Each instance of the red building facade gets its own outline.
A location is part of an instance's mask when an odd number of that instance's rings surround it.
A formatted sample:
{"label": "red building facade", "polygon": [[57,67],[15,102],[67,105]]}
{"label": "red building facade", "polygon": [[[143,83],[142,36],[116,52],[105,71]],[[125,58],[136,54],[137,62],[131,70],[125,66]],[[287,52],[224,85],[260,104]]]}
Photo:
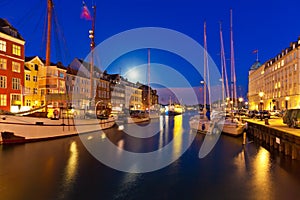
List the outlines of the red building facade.
{"label": "red building facade", "polygon": [[22,92],[24,84],[24,48],[25,41],[16,29],[6,20],[0,18],[0,110],[3,110],[13,112],[18,112],[23,104],[23,97]]}

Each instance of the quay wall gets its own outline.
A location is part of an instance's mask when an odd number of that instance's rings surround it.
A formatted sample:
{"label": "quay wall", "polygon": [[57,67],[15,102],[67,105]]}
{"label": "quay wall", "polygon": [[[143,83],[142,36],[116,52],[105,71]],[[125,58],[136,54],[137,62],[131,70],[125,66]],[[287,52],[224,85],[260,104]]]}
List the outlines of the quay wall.
{"label": "quay wall", "polygon": [[247,121],[247,135],[255,141],[253,142],[259,142],[266,146],[270,148],[270,150],[276,150],[285,155],[290,157],[294,159],[300,160],[300,137],[295,134],[295,135],[287,132],[287,131],[279,129],[273,128],[270,126]]}

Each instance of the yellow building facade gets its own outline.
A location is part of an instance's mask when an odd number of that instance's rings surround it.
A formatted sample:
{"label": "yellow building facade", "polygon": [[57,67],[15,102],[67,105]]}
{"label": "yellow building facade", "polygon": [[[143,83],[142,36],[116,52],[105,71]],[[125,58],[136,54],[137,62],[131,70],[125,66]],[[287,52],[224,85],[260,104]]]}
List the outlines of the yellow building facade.
{"label": "yellow building facade", "polygon": [[66,102],[66,83],[65,85],[66,72],[67,70],[60,66],[53,64],[46,67],[43,60],[42,60],[37,56],[33,57],[27,57],[25,60],[25,66],[24,91],[23,89],[24,101],[23,110],[28,110],[48,104],[52,107],[61,107],[65,106]]}
{"label": "yellow building facade", "polygon": [[252,66],[249,72],[249,81],[248,90],[249,110],[283,110],[293,108],[300,108],[300,40],[300,36],[297,41],[290,43],[289,47],[283,50],[273,58],[269,60],[261,65],[257,62]]}
{"label": "yellow building facade", "polygon": [[31,57],[25,59],[25,67],[24,88],[23,92],[24,98],[24,110],[29,110],[34,108],[37,107],[43,106],[45,102],[45,94],[42,93],[40,88],[39,85],[39,81],[42,76],[43,76],[41,68],[45,68],[43,62],[37,57]]}

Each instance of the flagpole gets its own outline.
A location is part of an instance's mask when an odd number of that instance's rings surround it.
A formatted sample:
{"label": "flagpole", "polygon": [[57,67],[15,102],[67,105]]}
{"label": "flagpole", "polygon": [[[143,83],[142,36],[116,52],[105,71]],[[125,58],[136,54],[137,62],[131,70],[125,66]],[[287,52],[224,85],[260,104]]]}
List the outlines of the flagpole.
{"label": "flagpole", "polygon": [[258,63],[259,58],[258,60],[258,49],[256,52],[256,60]]}

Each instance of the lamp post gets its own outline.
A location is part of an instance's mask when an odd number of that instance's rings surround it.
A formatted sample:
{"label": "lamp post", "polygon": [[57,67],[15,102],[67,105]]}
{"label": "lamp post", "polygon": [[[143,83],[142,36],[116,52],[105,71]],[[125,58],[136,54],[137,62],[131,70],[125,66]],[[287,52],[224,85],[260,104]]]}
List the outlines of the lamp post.
{"label": "lamp post", "polygon": [[250,103],[246,102],[245,103],[245,108],[248,109],[248,104]]}
{"label": "lamp post", "polygon": [[239,108],[243,108],[242,103],[244,100],[242,97],[239,97],[238,101],[239,99],[239,104],[240,104]]}
{"label": "lamp post", "polygon": [[264,96],[264,92],[259,92],[260,102],[260,110],[263,110],[263,102],[262,97]]}
{"label": "lamp post", "polygon": [[288,108],[288,102],[290,99],[290,97],[288,96],[285,97],[286,103],[285,101],[286,105],[286,111]]}

